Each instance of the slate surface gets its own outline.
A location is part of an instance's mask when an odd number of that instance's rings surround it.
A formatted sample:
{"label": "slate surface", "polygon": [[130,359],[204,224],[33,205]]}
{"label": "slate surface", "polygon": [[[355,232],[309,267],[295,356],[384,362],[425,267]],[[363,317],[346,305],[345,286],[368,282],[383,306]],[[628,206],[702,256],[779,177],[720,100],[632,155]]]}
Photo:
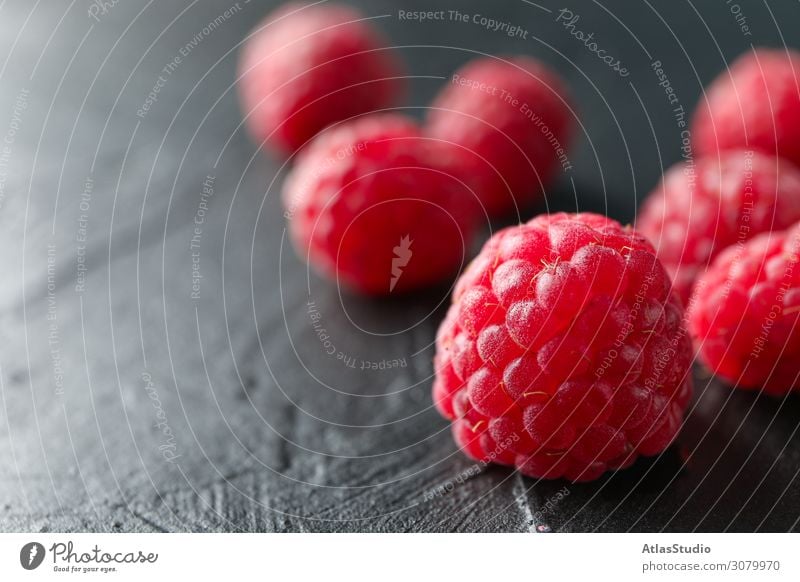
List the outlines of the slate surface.
{"label": "slate surface", "polygon": [[[536,482],[499,468],[479,470],[455,449],[445,424],[430,406],[432,344],[446,290],[404,300],[367,301],[342,293],[308,273],[287,245],[277,193],[286,168],[258,151],[242,130],[233,84],[238,43],[274,2],[120,2],[102,11],[88,2],[0,1],[0,139],[6,140],[0,165],[0,263],[4,269],[0,297],[0,530],[7,531],[577,531],[797,531],[800,515],[798,422],[800,402],[734,392],[698,375],[696,400],[678,444],[661,457],[590,485]],[[570,155],[574,168],[531,214],[550,208],[600,211],[627,222],[664,168],[680,158],[681,137],[672,109],[649,64],[660,59],[687,115],[707,81],[753,43],[800,46],[800,4],[739,1],[739,20],[726,2],[657,1],[571,2],[565,6],[580,16],[579,26],[631,71],[626,79],[611,70],[555,20],[563,4],[521,1],[361,1],[357,3],[385,29],[410,64],[410,113],[417,115],[455,68],[478,53],[531,53],[557,67],[570,83],[582,118],[581,137]],[[416,23],[399,19],[398,10],[460,9],[470,20]],[[357,361],[355,369],[327,354],[308,313],[311,300],[334,349]],[[194,220],[201,215],[199,299],[192,299]],[[470,21],[476,14],[522,27],[514,38]],[[404,367],[361,371],[359,363],[400,359]],[[137,115],[161,74],[165,80],[149,110]],[[183,50],[181,62],[163,73]]]}

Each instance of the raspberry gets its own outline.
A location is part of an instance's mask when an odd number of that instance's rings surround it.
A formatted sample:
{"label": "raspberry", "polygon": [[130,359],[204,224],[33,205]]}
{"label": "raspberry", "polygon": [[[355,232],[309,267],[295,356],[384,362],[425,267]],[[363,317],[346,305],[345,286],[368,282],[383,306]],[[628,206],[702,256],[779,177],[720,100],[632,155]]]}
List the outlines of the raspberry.
{"label": "raspberry", "polygon": [[368,116],[330,128],[319,135],[300,155],[284,186],[283,198],[291,236],[299,253],[323,273],[362,293],[378,295],[411,290],[441,281],[461,268],[476,224],[477,206],[468,188],[450,174],[460,155],[452,146],[423,137],[416,124],[404,116],[387,114]]}
{"label": "raspberry", "polygon": [[702,360],[715,374],[739,388],[748,389],[762,388],[767,394],[782,395],[800,388],[800,320],[800,268],[797,264],[800,247],[800,225],[787,231],[761,234],[744,244],[731,246],[720,254],[697,285],[689,316],[689,326]]}
{"label": "raspberry", "polygon": [[564,84],[558,76],[535,59],[521,56],[504,61],[491,58],[482,58],[470,62],[453,75],[452,82],[435,100],[428,116],[428,133],[433,137],[460,145],[470,154],[466,171],[488,214],[495,216],[513,211],[518,203],[525,204],[543,196],[544,189],[550,182],[560,164],[568,163],[565,152],[572,133],[571,112]]}
{"label": "raspberry", "polygon": [[327,125],[358,115],[389,107],[403,90],[402,67],[390,52],[380,34],[355,9],[335,4],[306,6],[296,3],[291,3],[268,15],[245,45],[239,63],[240,97],[250,132],[258,141],[265,141],[284,154],[292,154]]}
{"label": "raspberry", "polygon": [[748,148],[770,154],[777,154],[800,165],[800,53],[789,50],[771,50],[762,48],[742,56],[733,63],[729,72],[722,73],[708,88],[707,98],[700,101],[693,118],[692,129],[696,150],[700,155],[713,154],[722,150]]}
{"label": "raspberry", "polygon": [[662,262],[673,277],[675,286],[683,301],[688,300],[692,286],[713,258],[729,245],[744,241],[762,232],[785,229],[800,219],[800,169],[785,160],[749,151],[730,151],[715,157],[702,158],[692,166],[684,163],[674,166],[666,172],[661,183],[644,203],[636,226],[654,245]]}
{"label": "raspberry", "polygon": [[500,231],[491,238],[458,281],[450,309],[437,334],[433,399],[441,414],[452,421],[455,440],[468,455],[478,460],[514,466],[528,476],[589,482],[607,471],[628,466],[640,455],[657,455],[675,439],[691,394],[691,341],[682,326],[684,312],[652,247],[642,236],[599,214],[560,214],[538,216],[528,223]]}

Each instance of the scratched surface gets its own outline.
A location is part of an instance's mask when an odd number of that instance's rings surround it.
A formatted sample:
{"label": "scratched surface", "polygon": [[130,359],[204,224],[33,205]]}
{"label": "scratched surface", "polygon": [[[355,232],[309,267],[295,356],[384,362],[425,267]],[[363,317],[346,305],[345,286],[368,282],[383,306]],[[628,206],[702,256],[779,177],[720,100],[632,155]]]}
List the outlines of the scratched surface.
{"label": "scratched surface", "polygon": [[[686,531],[797,531],[800,517],[798,399],[776,400],[732,391],[698,374],[696,399],[678,443],[658,459],[640,461],[631,469],[588,485],[536,482],[500,468],[478,468],[457,451],[443,422],[430,405],[432,343],[447,291],[391,301],[367,301],[341,292],[306,271],[287,245],[277,193],[286,171],[281,162],[259,152],[240,128],[241,117],[233,88],[238,43],[274,2],[121,2],[102,11],[86,2],[0,1],[0,258],[4,275],[0,293],[0,531]],[[570,82],[583,126],[570,158],[573,168],[528,215],[548,209],[592,209],[628,222],[664,168],[681,157],[678,106],[690,112],[707,81],[752,43],[800,45],[800,3],[742,2],[739,20],[724,2],[570,2],[579,20],[571,31],[556,21],[560,3],[458,1],[469,22],[457,19],[420,23],[399,19],[398,10],[451,8],[430,0],[374,1],[357,2],[390,36],[410,65],[409,112],[417,117],[453,69],[477,54],[530,53],[557,67]],[[571,32],[582,30],[631,71],[626,78],[606,65]],[[671,105],[650,64],[660,60],[679,101]],[[474,15],[509,24],[491,31]]]}

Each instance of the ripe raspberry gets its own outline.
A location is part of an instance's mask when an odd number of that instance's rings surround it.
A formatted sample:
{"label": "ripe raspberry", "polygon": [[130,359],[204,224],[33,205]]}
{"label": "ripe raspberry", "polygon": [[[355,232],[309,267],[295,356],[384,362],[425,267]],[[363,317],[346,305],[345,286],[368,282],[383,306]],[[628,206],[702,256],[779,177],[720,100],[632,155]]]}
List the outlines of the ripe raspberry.
{"label": "ripe raspberry", "polygon": [[762,48],[742,56],[733,63],[729,72],[725,72],[712,82],[707,91],[707,102],[702,98],[695,112],[692,127],[696,150],[700,155],[713,154],[721,150],[748,148],[770,154],[778,154],[800,165],[800,52],[784,50],[771,50]]}
{"label": "ripe raspberry", "polygon": [[720,254],[697,285],[689,318],[689,325],[703,361],[714,373],[740,388],[751,389],[763,388],[767,394],[782,395],[800,388],[800,294],[800,268],[797,263],[800,246],[800,225],[787,231],[762,234],[743,244],[731,246]]}
{"label": "ripe raspberry", "polygon": [[414,121],[399,115],[373,115],[333,127],[323,132],[299,155],[297,164],[286,180],[283,195],[291,235],[299,252],[323,273],[367,294],[385,294],[410,290],[440,281],[457,272],[462,264],[476,223],[477,205],[469,189],[450,175],[460,153],[451,146],[423,137]]}
{"label": "ripe raspberry", "polygon": [[683,300],[688,300],[692,286],[713,258],[729,245],[744,241],[762,232],[785,229],[800,219],[800,170],[788,161],[757,153],[742,151],[732,151],[721,154],[720,158],[712,157],[699,159],[694,166],[679,164],[666,171],[662,182],[643,205],[636,227],[653,243],[662,262],[673,277],[675,287]]}
{"label": "ripe raspberry", "polygon": [[484,57],[470,62],[454,74],[451,82],[435,100],[428,116],[428,134],[435,138],[458,144],[471,153],[467,172],[487,212],[495,216],[512,211],[517,204],[526,204],[543,196],[544,190],[561,164],[568,163],[565,152],[572,133],[572,118],[565,85],[557,75],[535,59],[519,55],[506,61]]}
{"label": "ripe raspberry", "polygon": [[690,341],[682,326],[683,310],[651,245],[640,235],[599,214],[559,214],[538,216],[527,224],[502,230],[490,239],[456,285],[452,305],[438,333],[433,397],[438,410],[453,423],[454,440],[474,459],[516,466],[522,473],[534,477],[588,482],[606,471],[628,466],[640,455],[656,455],[665,449],[676,436],[691,393],[690,365],[692,357]]}
{"label": "ripe raspberry", "polygon": [[268,141],[273,147],[286,154],[294,152],[325,127],[333,123],[390,106],[403,90],[402,68],[386,46],[382,37],[360,13],[349,7],[333,4],[307,6],[297,3],[290,3],[269,15],[245,45],[239,63],[239,86],[241,102],[251,134],[260,141]]}

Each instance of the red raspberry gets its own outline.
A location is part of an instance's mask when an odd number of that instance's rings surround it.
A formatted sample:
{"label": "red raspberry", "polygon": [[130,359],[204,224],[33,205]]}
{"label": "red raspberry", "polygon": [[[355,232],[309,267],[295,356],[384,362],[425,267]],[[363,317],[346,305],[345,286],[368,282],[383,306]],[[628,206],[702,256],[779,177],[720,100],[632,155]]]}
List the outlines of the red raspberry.
{"label": "red raspberry", "polygon": [[516,466],[522,473],[534,477],[589,481],[609,470],[628,466],[640,455],[657,455],[675,438],[691,394],[691,341],[682,326],[683,310],[651,245],[640,235],[599,214],[560,214],[539,216],[528,223],[500,231],[490,239],[456,285],[452,305],[438,333],[433,398],[439,412],[452,421],[455,440],[471,458]]}
{"label": "red raspberry", "polygon": [[720,150],[747,148],[771,154],[778,154],[800,165],[800,52],[783,50],[771,50],[762,48],[742,56],[733,63],[729,72],[724,72],[708,86],[707,99],[701,99],[694,115],[692,130],[697,152],[702,155],[715,153]]}
{"label": "red raspberry", "polygon": [[729,245],[744,241],[762,232],[785,229],[800,219],[800,170],[788,161],[752,152],[733,151],[723,153],[720,158],[710,157],[698,160],[695,165],[678,164],[666,172],[662,182],[644,203],[636,226],[638,230],[649,238],[657,250],[659,258],[673,277],[675,287],[683,300],[688,300],[692,286],[713,258]]}
{"label": "red raspberry", "polygon": [[250,131],[257,140],[268,142],[283,153],[291,154],[326,126],[365,113],[382,109],[391,105],[403,89],[402,68],[386,46],[382,37],[360,13],[349,7],[333,4],[306,6],[296,3],[290,3],[269,15],[246,43],[239,63],[240,97]]}
{"label": "red raspberry", "polygon": [[782,395],[800,388],[800,300],[800,268],[797,263],[800,246],[800,225],[788,231],[762,234],[744,244],[731,246],[720,254],[697,284],[689,317],[689,325],[703,361],[714,373],[740,388],[751,389],[763,388],[767,394]]}
{"label": "red raspberry", "polygon": [[454,74],[451,82],[436,99],[429,113],[428,133],[433,137],[458,144],[471,153],[467,172],[481,197],[481,201],[490,215],[499,215],[513,210],[516,206],[540,198],[560,165],[569,163],[565,152],[572,133],[572,115],[564,83],[557,75],[534,58],[519,56],[506,61],[493,58],[482,58],[470,62]]}
{"label": "red raspberry", "polygon": [[423,137],[414,121],[399,115],[374,115],[329,128],[321,134],[299,155],[296,166],[287,178],[283,192],[290,233],[300,253],[324,274],[336,278],[348,286],[367,294],[384,294],[409,290],[435,283],[457,272],[463,262],[475,225],[477,206],[471,193],[463,183],[450,175],[460,153],[451,146]]}

